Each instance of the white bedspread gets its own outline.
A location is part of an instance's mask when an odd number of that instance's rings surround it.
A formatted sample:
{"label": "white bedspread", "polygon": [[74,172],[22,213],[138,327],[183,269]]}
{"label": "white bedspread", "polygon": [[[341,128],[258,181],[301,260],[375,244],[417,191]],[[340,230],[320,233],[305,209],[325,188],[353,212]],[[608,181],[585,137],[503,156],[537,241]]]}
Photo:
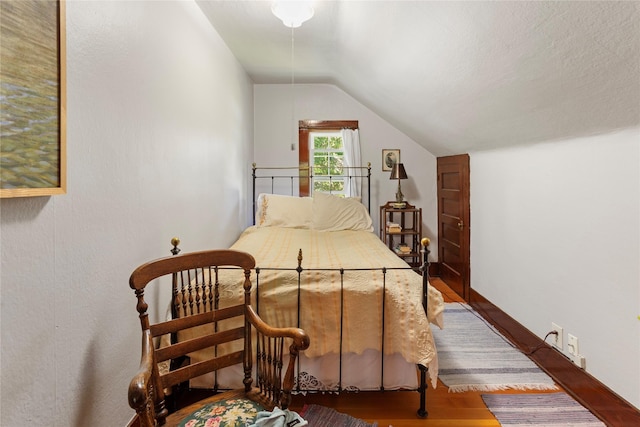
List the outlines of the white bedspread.
{"label": "white bedspread", "polygon": [[[437,354],[429,322],[442,327],[443,299],[439,291],[429,286],[428,293],[428,318],[422,306],[422,276],[411,270],[387,270],[383,285],[382,268],[408,268],[407,264],[387,248],[374,233],[367,231],[346,231],[326,232],[304,229],[269,227],[249,227],[231,248],[251,253],[256,258],[256,266],[261,268],[259,279],[259,315],[273,326],[294,326],[298,324],[297,296],[298,288],[297,272],[293,271],[274,271],[269,269],[275,267],[296,269],[298,252],[302,248],[304,270],[301,284],[299,325],[310,335],[311,345],[304,353],[308,359],[328,354],[339,354],[340,348],[341,309],[343,313],[343,331],[342,352],[360,355],[367,349],[382,350],[383,288],[384,286],[384,321],[385,325],[384,354],[399,354],[408,362],[427,366],[433,384],[437,376]],[[341,292],[340,273],[333,271],[316,271],[323,268],[344,269],[343,300],[345,305],[341,308]],[[353,271],[348,269],[370,269],[378,270]]]}

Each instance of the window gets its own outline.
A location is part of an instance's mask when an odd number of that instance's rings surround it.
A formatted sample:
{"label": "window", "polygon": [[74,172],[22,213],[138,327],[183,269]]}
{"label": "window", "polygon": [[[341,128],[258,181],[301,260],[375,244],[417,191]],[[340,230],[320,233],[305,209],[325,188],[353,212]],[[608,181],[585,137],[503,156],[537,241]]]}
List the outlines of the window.
{"label": "window", "polygon": [[340,195],[345,195],[345,182],[343,165],[344,163],[344,156],[342,136],[339,131],[325,132],[310,131],[309,134],[310,165],[314,179],[312,191],[317,191]]}
{"label": "window", "polygon": [[[299,145],[300,187],[299,192],[300,196],[308,196],[314,191],[330,192],[334,194],[345,194],[345,178],[333,177],[337,175],[344,175],[343,167],[344,163],[344,154],[342,142],[341,129],[358,129],[358,121],[332,121],[300,120],[299,125]],[[313,168],[314,188],[310,187],[306,168]]]}

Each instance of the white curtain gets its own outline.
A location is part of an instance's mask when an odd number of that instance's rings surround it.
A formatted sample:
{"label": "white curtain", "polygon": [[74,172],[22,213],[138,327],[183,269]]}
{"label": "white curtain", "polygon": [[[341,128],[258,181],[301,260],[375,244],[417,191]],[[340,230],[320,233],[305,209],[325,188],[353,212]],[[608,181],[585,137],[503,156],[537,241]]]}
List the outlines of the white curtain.
{"label": "white curtain", "polygon": [[[358,129],[342,129],[341,133],[344,149],[344,158],[345,166],[350,167],[358,167],[362,166],[361,161],[361,153]],[[345,191],[348,196],[353,197],[362,197],[362,171],[359,169],[347,169],[349,178],[347,179]]]}

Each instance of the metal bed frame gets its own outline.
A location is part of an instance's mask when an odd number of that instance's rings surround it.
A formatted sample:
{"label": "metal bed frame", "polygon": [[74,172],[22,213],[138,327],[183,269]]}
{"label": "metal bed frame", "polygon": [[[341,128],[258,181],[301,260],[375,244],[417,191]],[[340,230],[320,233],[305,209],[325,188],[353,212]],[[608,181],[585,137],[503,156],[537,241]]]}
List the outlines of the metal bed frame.
{"label": "metal bed frame", "polygon": [[[294,190],[305,180],[308,184],[310,191],[312,191],[314,181],[317,177],[314,173],[313,167],[307,166],[283,167],[257,167],[256,163],[252,163],[252,179],[253,213],[256,212],[257,193],[256,184],[260,181],[270,181],[269,191],[260,191],[272,194],[280,194],[275,192],[276,188],[276,184],[282,182],[289,187],[289,195],[296,196],[299,194]],[[349,180],[354,183],[357,183],[359,179],[366,181],[366,190],[367,210],[371,212],[371,162],[365,166],[352,166],[354,167],[343,166],[344,175],[333,175],[322,179],[323,181],[344,180]],[[254,217],[254,226],[255,224],[255,215]]]}
{"label": "metal bed frame", "polygon": [[[300,315],[302,308],[300,304],[304,273],[318,271],[333,271],[340,275],[341,306],[339,344],[340,351],[339,358],[339,379],[337,389],[328,392],[338,392],[349,391],[342,388],[343,328],[343,313],[344,277],[351,272],[360,271],[379,271],[382,277],[383,288],[381,346],[381,354],[380,369],[381,376],[379,390],[384,392],[384,359],[385,333],[384,329],[386,288],[387,284],[387,272],[391,270],[412,270],[422,275],[422,304],[426,314],[428,301],[429,239],[424,237],[421,241],[421,248],[422,264],[417,268],[413,267],[391,268],[384,267],[376,268],[348,269],[344,268],[322,269],[306,269],[302,266],[303,256],[301,248],[298,253],[296,268],[281,268],[256,266],[256,310],[259,315],[260,299],[260,285],[261,271],[289,271],[297,273],[297,305],[298,327],[300,327]],[[302,179],[307,179],[312,190],[314,175],[311,167],[270,167],[258,168],[254,162],[252,169],[253,183],[253,210],[255,214],[257,197],[256,190],[256,182],[260,180],[270,180],[269,189],[273,195],[280,180],[288,181],[290,195],[296,196],[295,185]],[[370,162],[367,166],[346,168],[347,174],[342,177],[334,177],[329,179],[339,178],[352,179],[360,178],[366,180],[366,195],[367,207],[370,212],[371,196],[370,190],[371,166]],[[418,364],[419,376],[419,384],[416,390],[420,395],[420,405],[416,415],[422,418],[427,417],[426,402],[427,379],[428,367]],[[182,304],[186,304],[185,293],[191,294],[192,288],[184,289],[184,284],[179,285],[175,277],[173,281],[171,312],[174,318],[178,316],[177,295],[182,295]],[[170,241],[173,247],[170,252],[174,255],[178,255],[181,250],[178,246],[181,241],[175,237]],[[300,381],[297,381],[296,392],[327,392],[327,390],[317,390],[300,387]],[[213,286],[216,296],[218,292],[217,269],[215,273],[215,280],[210,282],[209,286]],[[217,306],[218,302],[217,296],[215,301],[208,302]],[[298,366],[300,366],[300,359],[297,360]],[[172,340],[178,339],[172,335]],[[209,289],[209,295],[213,295]]]}
{"label": "metal bed frame", "polygon": [[[253,210],[255,214],[257,197],[256,190],[256,182],[260,180],[270,181],[269,192],[273,194],[280,181],[288,181],[290,195],[297,195],[295,189],[301,179],[308,179],[310,191],[313,187],[314,174],[312,168],[307,166],[285,167],[257,167],[254,162],[252,166],[253,186]],[[341,310],[343,302],[342,298],[344,281],[344,275],[352,271],[380,271],[383,281],[383,292],[386,288],[386,274],[391,268],[382,267],[378,268],[354,269],[306,269],[302,267],[303,256],[300,248],[296,268],[286,268],[256,267],[256,309],[259,314],[260,276],[261,271],[276,270],[281,271],[285,270],[297,272],[298,282],[298,323],[300,318],[300,300],[301,284],[304,283],[303,273],[317,271],[334,271],[340,274]],[[416,269],[409,266],[405,269],[416,271],[422,275],[422,304],[426,314],[428,298],[428,279],[429,263],[428,258],[430,251],[428,246],[430,242],[428,238],[422,238],[421,245],[422,264]],[[339,177],[329,177],[330,180],[335,178],[352,179],[360,178],[366,180],[366,205],[369,212],[371,205],[371,163],[366,166],[360,167],[345,167],[346,174]],[[417,390],[420,394],[420,406],[416,414],[422,418],[427,417],[426,402],[427,376],[428,367],[418,364],[419,374],[419,384]],[[384,379],[384,342],[385,291],[383,295],[382,314],[381,365],[381,376],[380,391],[385,391],[383,383]],[[341,313],[339,368],[339,380],[337,393],[342,391],[342,344],[343,336],[342,325],[343,313]],[[298,387],[298,391],[306,392],[319,390],[302,389]],[[397,270],[406,268],[392,268]]]}

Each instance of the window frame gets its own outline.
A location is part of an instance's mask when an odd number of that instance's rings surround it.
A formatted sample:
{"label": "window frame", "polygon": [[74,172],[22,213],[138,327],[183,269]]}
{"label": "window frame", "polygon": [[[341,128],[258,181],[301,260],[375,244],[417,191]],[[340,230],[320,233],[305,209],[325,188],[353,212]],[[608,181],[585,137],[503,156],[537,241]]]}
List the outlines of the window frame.
{"label": "window frame", "polygon": [[299,130],[299,138],[298,142],[299,154],[299,165],[300,169],[299,176],[299,195],[302,197],[310,195],[309,168],[310,164],[309,135],[311,132],[334,131],[339,131],[346,128],[354,130],[358,128],[358,120],[300,120],[298,124]]}

